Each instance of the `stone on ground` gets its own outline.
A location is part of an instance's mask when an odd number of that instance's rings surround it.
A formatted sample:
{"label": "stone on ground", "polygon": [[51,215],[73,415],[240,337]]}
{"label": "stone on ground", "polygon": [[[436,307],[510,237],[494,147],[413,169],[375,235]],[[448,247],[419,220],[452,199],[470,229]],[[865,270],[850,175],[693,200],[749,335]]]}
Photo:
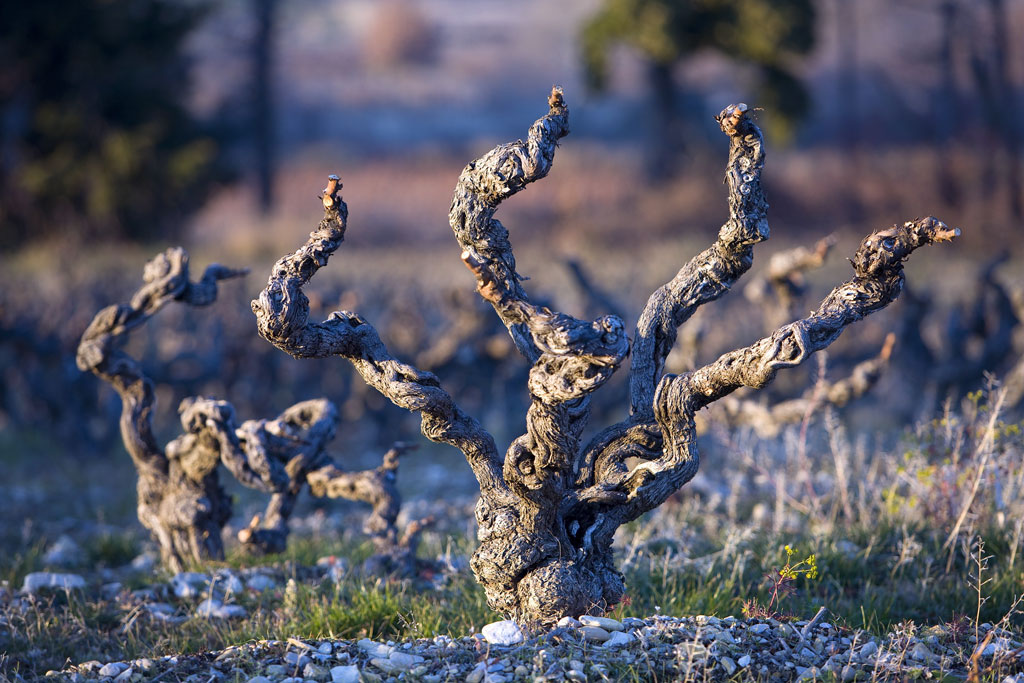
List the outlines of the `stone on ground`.
{"label": "stone on ground", "polygon": [[490,623],[483,627],[482,632],[488,643],[495,645],[509,646],[521,643],[525,640],[524,636],[518,625],[513,620],[506,620]]}

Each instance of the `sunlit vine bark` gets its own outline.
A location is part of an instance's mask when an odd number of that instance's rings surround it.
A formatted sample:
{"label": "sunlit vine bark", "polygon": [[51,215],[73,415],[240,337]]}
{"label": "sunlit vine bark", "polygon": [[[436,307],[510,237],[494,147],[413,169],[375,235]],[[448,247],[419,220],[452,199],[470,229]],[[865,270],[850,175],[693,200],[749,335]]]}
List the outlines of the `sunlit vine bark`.
{"label": "sunlit vine bark", "polygon": [[[549,173],[558,141],[568,133],[568,110],[557,87],[548,100],[549,112],[532,125],[525,140],[501,145],[465,167],[457,183],[449,220],[478,290],[506,326],[517,348],[530,364],[527,429],[501,456],[493,438],[455,403],[437,378],[393,357],[371,324],[354,312],[338,311],[322,322],[311,321],[304,287],[342,243],[348,224],[348,208],[340,196],[341,180],[333,175],[323,193],[324,217],[306,243],[274,265],[267,286],[253,305],[261,336],[297,358],[339,356],[348,360],[369,384],[398,406],[419,413],[424,436],[461,449],[476,476],[481,494],[476,510],[479,544],[470,563],[493,608],[523,621],[551,623],[563,616],[605,612],[621,600],[626,586],[614,565],[611,544],[615,529],[661,504],[696,474],[698,463],[694,414],[742,386],[764,388],[781,369],[794,367],[833,342],[846,327],[895,300],[903,284],[902,262],[919,246],[950,239],[957,233],[930,216],[887,228],[866,237],[853,257],[854,277],[834,289],[809,316],[782,326],[753,345],[732,351],[689,374],[664,376],[664,364],[680,326],[701,306],[723,296],[752,265],[754,245],[768,238],[767,206],[761,184],[764,153],[761,133],[743,104],[726,108],[716,119],[731,143],[725,181],[730,215],[713,244],[682,267],[676,276],[652,295],[639,318],[631,343],[622,320],[610,314],[589,322],[533,304],[523,286],[506,229],[494,216],[502,201]],[[586,446],[579,441],[590,413],[590,394],[604,384],[631,353],[628,419],[601,432]]]}

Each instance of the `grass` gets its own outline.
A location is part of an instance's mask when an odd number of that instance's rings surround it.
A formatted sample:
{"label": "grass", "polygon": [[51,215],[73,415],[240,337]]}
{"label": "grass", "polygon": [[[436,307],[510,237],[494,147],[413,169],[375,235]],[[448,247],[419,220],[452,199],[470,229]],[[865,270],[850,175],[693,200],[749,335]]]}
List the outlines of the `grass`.
{"label": "grass", "polygon": [[[648,516],[622,528],[617,544],[619,564],[626,576],[627,598],[612,616],[693,615],[738,616],[746,600],[767,604],[771,576],[786,564],[788,544],[798,559],[814,553],[820,577],[798,576],[777,610],[786,618],[809,618],[824,604],[836,625],[877,635],[936,626],[964,635],[980,622],[1001,622],[1020,635],[1024,622],[1012,607],[1024,587],[1024,559],[1019,551],[1024,504],[1024,439],[1019,424],[999,420],[992,394],[972,396],[961,409],[906,433],[892,450],[862,459],[835,421],[826,420],[818,439],[794,449],[791,442],[734,442],[719,450],[723,465],[715,470],[718,494],[679,495]],[[126,564],[141,548],[137,530],[116,531],[109,523],[82,545],[87,554],[78,568],[92,583],[85,593],[58,593],[35,599],[0,598],[0,670],[30,676],[89,659],[108,661],[215,650],[256,639],[330,638],[398,640],[439,635],[466,636],[499,617],[489,610],[482,590],[467,570],[438,581],[432,575],[404,581],[360,578],[352,571],[339,582],[311,580],[307,568],[325,555],[344,557],[355,568],[372,550],[362,537],[345,532],[293,537],[285,554],[254,559],[233,548],[220,569],[269,565],[282,581],[276,590],[239,596],[248,618],[225,621],[196,618],[171,626],[147,616],[125,590],[116,597],[101,599],[97,586],[111,578],[102,571]],[[7,533],[0,557],[0,579],[16,589],[27,573],[47,568],[43,556],[52,538]],[[474,546],[457,531],[452,538],[435,531],[427,533],[420,553],[431,558],[446,550],[468,557]],[[839,462],[852,484],[840,491],[826,464]],[[124,584],[130,589],[168,577],[125,574]],[[625,663],[615,675],[640,680],[638,670]],[[813,478],[803,456],[808,452],[819,466]],[[192,613],[194,601],[178,605],[180,613]],[[465,528],[465,520],[454,520],[451,529]]]}
{"label": "grass", "polygon": [[[312,638],[401,640],[442,634],[457,637],[473,633],[498,616],[489,610],[482,590],[469,573],[459,573],[438,589],[425,580],[366,580],[351,574],[338,583],[296,580],[294,587],[243,596],[239,601],[250,613],[247,619],[223,621],[193,618],[172,627],[149,618],[123,596],[110,600],[61,592],[27,604],[22,611],[6,605],[3,612],[9,630],[2,647],[11,670],[30,670],[38,674],[68,663],[96,659],[102,662],[214,650],[257,639]],[[876,530],[872,550],[850,555],[834,550],[836,538],[788,540],[796,549],[816,552],[822,576],[818,581],[798,579],[797,592],[782,603],[783,611],[792,618],[810,618],[821,604],[827,606],[838,626],[884,635],[910,620],[922,624],[948,624],[967,611],[973,620],[976,597],[959,560],[949,574],[929,562],[908,562],[894,574],[890,568],[897,555],[901,529]],[[614,617],[703,614],[718,616],[739,615],[743,601],[755,596],[765,602],[769,591],[763,575],[782,566],[782,539],[767,535],[753,537],[705,563],[696,563],[669,552],[645,556],[627,571],[628,601],[613,612]],[[988,567],[992,582],[986,585],[981,621],[998,622],[1020,586],[1020,574],[994,558]],[[266,559],[275,567],[299,567],[311,557],[315,546],[306,539],[296,540],[286,554]],[[337,543],[327,547],[355,558],[369,553],[368,545],[353,546]],[[241,558],[233,555],[225,565],[241,566]]]}

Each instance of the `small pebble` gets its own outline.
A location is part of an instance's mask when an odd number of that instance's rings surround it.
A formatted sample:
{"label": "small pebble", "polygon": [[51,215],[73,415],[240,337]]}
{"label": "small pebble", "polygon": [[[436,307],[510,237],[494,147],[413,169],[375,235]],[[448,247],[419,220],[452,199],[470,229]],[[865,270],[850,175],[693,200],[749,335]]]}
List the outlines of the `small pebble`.
{"label": "small pebble", "polygon": [[584,615],[579,618],[579,622],[585,626],[591,626],[601,628],[607,631],[620,631],[624,630],[624,625],[620,622],[616,620],[604,617],[599,617]]}
{"label": "small pebble", "polygon": [[614,648],[624,646],[629,644],[634,641],[634,637],[628,633],[621,631],[616,631],[611,633],[609,639],[603,643],[605,648]]}
{"label": "small pebble", "polygon": [[285,653],[284,659],[286,663],[301,668],[312,661],[307,655],[305,655],[292,651]]}
{"label": "small pebble", "polygon": [[496,645],[510,646],[524,642],[525,638],[518,625],[513,620],[505,620],[488,624],[482,628],[483,635],[487,642]]}
{"label": "small pebble", "polygon": [[600,642],[604,642],[610,639],[610,634],[604,629],[594,626],[585,626],[578,630],[585,639]]}
{"label": "small pebble", "polygon": [[359,683],[360,678],[358,666],[352,665],[347,665],[345,666],[337,666],[330,669],[331,679],[333,683]]}
{"label": "small pebble", "polygon": [[481,683],[486,675],[486,664],[481,662],[469,673],[465,679],[466,683]]}
{"label": "small pebble", "polygon": [[110,677],[112,678],[118,676],[123,671],[129,668],[128,664],[121,662],[113,662],[104,665],[99,669],[98,674],[101,677]]}
{"label": "small pebble", "polygon": [[303,670],[303,676],[307,679],[311,679],[315,681],[323,681],[327,680],[329,676],[329,672],[323,668],[312,663],[308,663]]}
{"label": "small pebble", "polygon": [[41,572],[33,572],[25,576],[21,590],[26,593],[34,593],[44,589],[59,590],[68,590],[83,589],[86,583],[84,578],[76,574]]}
{"label": "small pebble", "polygon": [[247,579],[246,584],[247,588],[256,592],[263,592],[275,588],[277,584],[273,579],[267,576],[259,574],[256,574]]}

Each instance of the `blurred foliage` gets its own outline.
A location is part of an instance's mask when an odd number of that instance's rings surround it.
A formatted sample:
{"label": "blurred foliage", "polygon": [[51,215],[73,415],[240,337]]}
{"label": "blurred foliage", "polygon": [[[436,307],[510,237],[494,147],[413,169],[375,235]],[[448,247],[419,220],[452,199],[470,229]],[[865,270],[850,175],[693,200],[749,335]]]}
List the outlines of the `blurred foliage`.
{"label": "blurred foliage", "polygon": [[152,238],[176,223],[203,200],[212,183],[224,175],[215,161],[219,149],[210,131],[192,117],[182,102],[189,84],[187,63],[182,54],[184,41],[206,14],[207,4],[166,0],[51,0],[47,2],[4,3],[0,15],[0,179],[0,245],[9,246],[40,237],[67,236],[74,230],[82,238]]}
{"label": "blurred foliage", "polygon": [[606,0],[601,10],[585,24],[581,36],[582,58],[588,85],[599,92],[607,87],[610,53],[617,44],[627,45],[637,50],[653,65],[668,68],[702,50],[714,51],[740,63],[755,67],[757,76],[754,102],[772,113],[772,135],[784,139],[792,135],[793,124],[809,110],[809,94],[790,68],[791,59],[810,52],[815,40],[815,12],[812,0]]}
{"label": "blurred foliage", "polygon": [[362,51],[367,65],[375,69],[384,70],[402,67],[431,65],[437,61],[440,46],[438,30],[414,3],[403,0],[384,0],[375,6],[372,20],[363,40]]}

